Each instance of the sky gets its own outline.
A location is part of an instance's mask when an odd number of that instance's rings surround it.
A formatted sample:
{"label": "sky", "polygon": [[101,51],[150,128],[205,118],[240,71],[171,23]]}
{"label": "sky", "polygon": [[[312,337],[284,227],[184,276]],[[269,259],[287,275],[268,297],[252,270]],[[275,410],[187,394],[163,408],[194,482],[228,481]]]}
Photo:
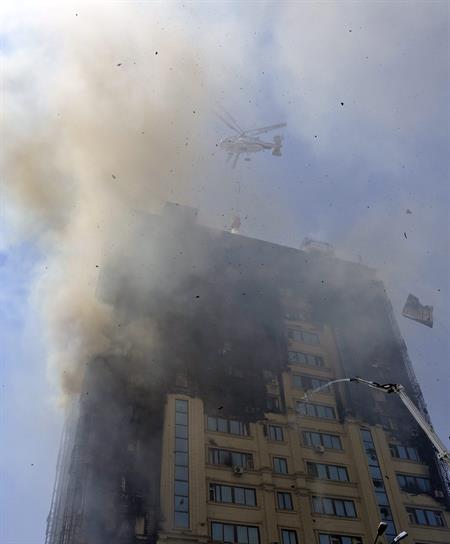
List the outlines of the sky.
{"label": "sky", "polygon": [[[260,2],[120,2],[5,5],[0,13],[0,51],[2,71],[2,173],[0,199],[0,327],[1,436],[4,446],[0,454],[0,544],[33,544],[43,542],[65,401],[76,385],[81,361],[110,342],[111,314],[95,300],[95,286],[102,260],[132,239],[131,212],[157,210],[168,199],[199,208],[199,222],[222,230],[238,215],[242,218],[241,234],[298,248],[306,235],[333,244],[339,257],[373,266],[385,284],[436,430],[447,445],[450,377],[449,246],[449,4],[445,2]],[[258,154],[232,168],[216,143],[231,132],[213,113],[224,107],[247,129],[285,120],[283,157]],[[432,330],[401,317],[402,305],[410,292],[434,307],[435,323]]]}

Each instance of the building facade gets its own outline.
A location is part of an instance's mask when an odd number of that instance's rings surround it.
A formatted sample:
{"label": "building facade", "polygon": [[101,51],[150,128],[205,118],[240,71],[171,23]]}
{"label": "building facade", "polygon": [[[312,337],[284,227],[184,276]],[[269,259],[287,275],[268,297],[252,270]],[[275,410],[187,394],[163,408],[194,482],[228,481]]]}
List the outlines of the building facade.
{"label": "building facade", "polygon": [[[225,543],[258,544],[371,544],[379,521],[387,521],[387,542],[403,529],[409,532],[408,542],[419,544],[450,543],[449,495],[445,473],[426,437],[397,398],[354,384],[341,382],[317,392],[310,392],[330,381],[356,375],[382,383],[401,383],[425,416],[427,411],[383,286],[368,267],[336,259],[329,250],[297,250],[228,233],[218,233],[197,225],[190,210],[169,208],[164,218],[147,218],[143,229],[160,249],[157,266],[152,266],[138,251],[128,256],[141,264],[132,270],[151,270],[158,280],[148,287],[129,272],[125,283],[110,279],[102,296],[114,306],[121,320],[132,322],[139,316],[151,320],[157,331],[157,340],[147,353],[104,353],[89,363],[77,411],[67,435],[49,520],[47,544]],[[122,276],[113,265],[115,278]]]}

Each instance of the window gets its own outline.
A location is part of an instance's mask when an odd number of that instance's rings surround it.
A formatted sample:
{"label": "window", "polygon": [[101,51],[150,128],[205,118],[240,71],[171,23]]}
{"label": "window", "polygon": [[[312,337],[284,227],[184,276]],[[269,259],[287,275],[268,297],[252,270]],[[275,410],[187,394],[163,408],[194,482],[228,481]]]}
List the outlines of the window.
{"label": "window", "polygon": [[277,382],[277,375],[275,372],[265,369],[262,372],[264,379],[268,381],[276,380]]}
{"label": "window", "polygon": [[218,484],[209,484],[209,492],[210,500],[216,502],[238,504],[248,506],[256,506],[256,492],[254,489],[234,486],[230,486]]}
{"label": "window", "polygon": [[384,507],[386,506],[389,507],[389,503],[387,495],[385,491],[383,490],[377,490],[376,488],[375,493],[375,497],[378,505]]}
{"label": "window", "polygon": [[313,333],[298,329],[288,329],[288,338],[295,341],[301,342],[307,344],[313,344],[311,345],[319,344],[319,336],[315,333]]}
{"label": "window", "polygon": [[406,508],[410,521],[410,523],[420,525],[445,527],[444,519],[443,515],[441,511],[424,509],[408,507]]}
{"label": "window", "polygon": [[319,536],[319,544],[362,544],[362,538],[360,537],[348,536],[332,534],[328,534],[320,533]]}
{"label": "window", "polygon": [[403,474],[397,474],[397,480],[402,491],[405,491],[411,493],[429,493],[431,490],[431,483],[429,478],[422,477],[413,475]]}
{"label": "window", "polygon": [[333,516],[353,518],[356,517],[356,512],[354,502],[350,500],[345,500],[322,497],[312,497],[313,511],[315,513]]}
{"label": "window", "polygon": [[292,321],[304,321],[306,320],[306,316],[305,311],[303,311],[297,308],[286,308],[285,311],[285,319]]}
{"label": "window", "polygon": [[389,447],[390,447],[391,455],[396,458],[404,459],[408,459],[414,461],[421,461],[417,450],[415,447],[398,445],[399,444],[390,444]]}
{"label": "window", "polygon": [[[325,385],[329,382],[329,380],[325,380],[318,378],[309,376],[294,374],[292,376],[293,387],[308,390],[315,389]],[[329,392],[329,390],[325,390],[325,392]]]}
{"label": "window", "polygon": [[143,516],[137,516],[135,519],[135,536],[146,536],[146,529],[145,524],[146,518]]}
{"label": "window", "polygon": [[277,413],[280,412],[280,401],[279,397],[269,396],[266,399],[266,406],[268,411]]}
{"label": "window", "polygon": [[291,363],[309,366],[324,367],[324,362],[322,357],[317,355],[302,353],[304,352],[292,351],[288,351],[288,361]]}
{"label": "window", "polygon": [[399,419],[394,417],[390,417],[380,414],[378,414],[378,419],[379,417],[380,422],[384,429],[390,431],[399,429]]}
{"label": "window", "polygon": [[386,492],[376,450],[371,431],[362,428],[360,431],[367,462],[369,473],[372,479],[374,493],[380,514],[381,520],[387,522],[387,528],[385,534],[389,541],[391,540],[396,536],[397,532],[393,520],[389,502]]}
{"label": "window", "polygon": [[229,365],[231,366],[227,366],[225,370],[228,375],[231,376],[239,378],[243,378],[244,377],[244,373],[242,369],[239,367]]}
{"label": "window", "polygon": [[267,428],[267,436],[270,440],[279,441],[283,441],[284,439],[283,434],[283,430],[281,426],[273,425],[268,425]]}
{"label": "window", "polygon": [[[307,380],[306,384],[308,387],[306,388],[310,388],[314,389],[327,385],[329,382],[329,380],[323,380],[315,377],[311,377]],[[325,390],[324,392],[329,392],[329,390]],[[308,381],[310,381],[310,385],[309,386]]]}
{"label": "window", "polygon": [[175,470],[174,493],[174,526],[177,528],[189,528],[189,478],[188,455],[188,400],[175,399]]}
{"label": "window", "polygon": [[281,543],[284,544],[296,544],[298,543],[296,531],[295,530],[285,529],[281,529]]}
{"label": "window", "polygon": [[259,536],[259,531],[257,527],[230,524],[215,522],[211,522],[211,538],[214,542],[246,544],[259,544],[260,541]]}
{"label": "window", "polygon": [[342,446],[340,437],[338,436],[325,433],[313,432],[307,431],[303,431],[303,441],[305,445],[317,447],[318,446],[322,446],[328,449],[342,450]]}
{"label": "window", "polygon": [[313,404],[306,402],[300,401],[296,401],[296,408],[297,412],[301,415],[313,417],[317,417],[327,419],[335,419],[336,417],[334,408],[330,406],[317,404]]}
{"label": "window", "polygon": [[185,373],[180,372],[175,375],[175,384],[176,386],[182,388],[180,387],[187,388],[188,386],[188,382],[187,377]]}
{"label": "window", "polygon": [[277,492],[277,508],[280,510],[285,510],[292,511],[293,509],[293,505],[291,493],[287,492]]}
{"label": "window", "polygon": [[248,428],[248,424],[237,420],[208,416],[207,419],[207,428],[209,431],[220,432],[244,436],[249,436]]}
{"label": "window", "polygon": [[209,448],[208,455],[209,463],[214,465],[237,466],[243,467],[251,470],[253,467],[253,458],[252,454],[221,449]]}
{"label": "window", "polygon": [[288,474],[287,460],[285,458],[275,457],[273,459],[273,469],[275,473],[280,474]]}
{"label": "window", "polygon": [[319,479],[323,479],[337,481],[341,481],[348,482],[349,480],[347,469],[345,467],[333,465],[316,463],[311,462],[307,462],[307,469],[308,475]]}

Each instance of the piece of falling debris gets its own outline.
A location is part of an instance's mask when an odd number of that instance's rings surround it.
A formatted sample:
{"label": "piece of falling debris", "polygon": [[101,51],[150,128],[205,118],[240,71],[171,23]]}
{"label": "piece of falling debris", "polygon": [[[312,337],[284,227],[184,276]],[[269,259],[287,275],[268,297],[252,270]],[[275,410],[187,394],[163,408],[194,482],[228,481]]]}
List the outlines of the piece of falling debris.
{"label": "piece of falling debris", "polygon": [[402,315],[407,318],[418,322],[427,326],[431,328],[433,327],[433,306],[427,305],[422,305],[417,297],[411,294],[409,294],[402,311]]}
{"label": "piece of falling debris", "polygon": [[121,63],[119,63],[115,66],[119,67],[123,64]]}
{"label": "piece of falling debris", "polygon": [[218,407],[218,410],[222,410],[223,409],[223,405],[222,405]]}
{"label": "piece of falling debris", "polygon": [[344,106],[344,102],[340,102],[341,106]]}
{"label": "piece of falling debris", "polygon": [[407,239],[407,235],[405,231],[403,234],[404,234],[405,239]]}
{"label": "piece of falling debris", "polygon": [[231,224],[230,231],[230,232],[234,234],[238,233],[241,225],[241,221],[240,217],[236,215],[236,216],[233,217],[233,220]]}
{"label": "piece of falling debris", "polygon": [[113,173],[112,175],[112,178],[115,179],[116,179],[116,177]]}
{"label": "piece of falling debris", "polygon": [[406,209],[406,214],[412,214],[412,211],[410,209]]}

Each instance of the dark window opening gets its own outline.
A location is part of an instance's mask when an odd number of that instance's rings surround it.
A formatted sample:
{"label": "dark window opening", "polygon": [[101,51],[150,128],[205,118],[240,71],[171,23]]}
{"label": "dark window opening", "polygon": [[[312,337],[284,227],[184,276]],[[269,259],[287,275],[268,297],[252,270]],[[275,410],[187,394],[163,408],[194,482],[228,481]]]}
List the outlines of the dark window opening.
{"label": "dark window opening", "polygon": [[283,510],[292,511],[293,509],[293,505],[291,493],[287,492],[277,492],[277,507],[279,510]]}
{"label": "dark window opening", "polygon": [[208,459],[210,464],[218,465],[242,467],[248,469],[253,469],[253,458],[252,454],[222,449],[209,448],[208,453]]}

